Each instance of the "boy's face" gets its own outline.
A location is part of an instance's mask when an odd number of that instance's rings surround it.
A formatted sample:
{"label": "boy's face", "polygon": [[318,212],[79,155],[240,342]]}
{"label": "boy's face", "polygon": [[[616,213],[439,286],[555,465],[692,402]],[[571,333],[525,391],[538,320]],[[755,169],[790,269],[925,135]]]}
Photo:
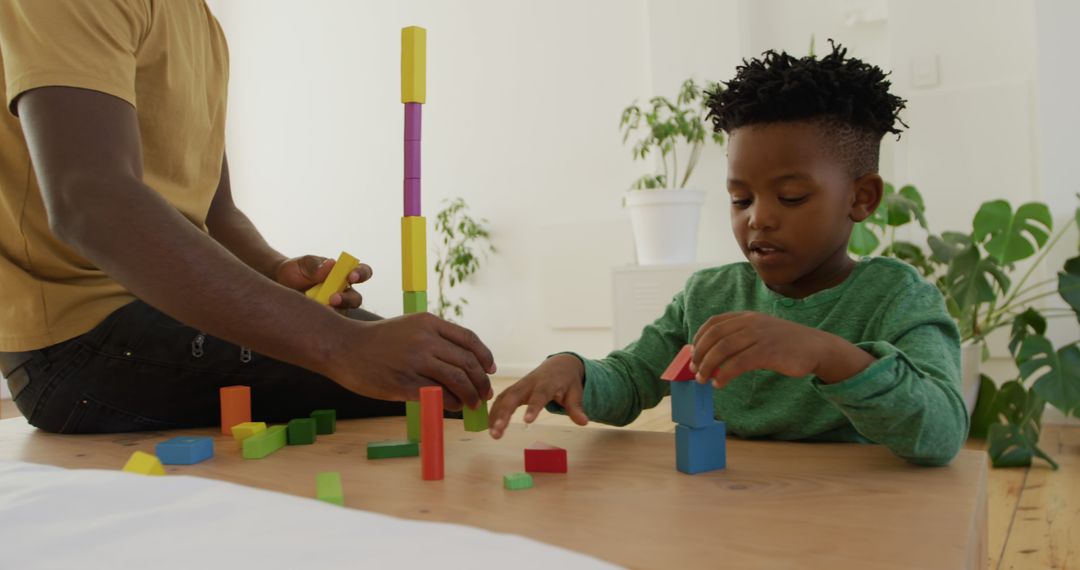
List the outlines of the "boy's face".
{"label": "boy's face", "polygon": [[876,173],[854,179],[845,163],[829,153],[827,135],[819,124],[807,122],[779,122],[739,128],[730,133],[728,149],[728,189],[731,199],[731,221],[736,241],[765,284],[782,295],[799,298],[836,285],[845,279],[855,265],[846,252],[852,225],[870,215],[881,199],[882,180]]}

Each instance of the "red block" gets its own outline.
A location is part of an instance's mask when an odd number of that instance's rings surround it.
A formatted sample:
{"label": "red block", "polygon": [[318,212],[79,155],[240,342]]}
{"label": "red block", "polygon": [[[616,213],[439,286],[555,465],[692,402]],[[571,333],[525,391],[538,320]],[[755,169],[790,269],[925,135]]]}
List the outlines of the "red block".
{"label": "red block", "polygon": [[693,345],[688,344],[683,347],[675,358],[671,362],[667,368],[661,376],[661,380],[672,381],[687,381],[695,379],[695,375],[690,369],[690,365],[692,358],[692,353]]}
{"label": "red block", "polygon": [[231,435],[232,426],[251,421],[250,386],[229,386],[220,388],[219,393],[220,397],[221,429],[223,435]]}
{"label": "red block", "polygon": [[567,453],[565,449],[540,442],[536,442],[524,450],[525,466],[525,472],[536,472],[567,473]]}
{"label": "red block", "polygon": [[443,398],[442,387],[426,387],[420,389],[421,425],[421,440],[420,444],[422,473],[422,480],[442,480],[444,476],[444,442],[443,413]]}

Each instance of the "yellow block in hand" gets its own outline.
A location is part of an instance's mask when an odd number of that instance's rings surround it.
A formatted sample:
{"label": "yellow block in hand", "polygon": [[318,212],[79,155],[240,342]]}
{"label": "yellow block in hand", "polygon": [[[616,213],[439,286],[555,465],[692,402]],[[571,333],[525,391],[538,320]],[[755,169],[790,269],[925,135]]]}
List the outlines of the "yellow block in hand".
{"label": "yellow block in hand", "polygon": [[359,265],[358,259],[345,252],[342,252],[331,271],[313,298],[321,304],[328,305],[332,295],[343,292],[348,285],[347,280],[347,275]]}
{"label": "yellow block in hand", "polygon": [[426,95],[426,29],[414,26],[402,28],[401,75],[401,103],[425,103]]}
{"label": "yellow block in hand", "polygon": [[140,451],[135,451],[124,466],[122,471],[140,474],[158,476],[165,475],[165,471],[160,461],[156,456]]}
{"label": "yellow block in hand", "polygon": [[402,275],[403,291],[427,291],[426,238],[426,218],[422,216],[407,216],[402,218]]}

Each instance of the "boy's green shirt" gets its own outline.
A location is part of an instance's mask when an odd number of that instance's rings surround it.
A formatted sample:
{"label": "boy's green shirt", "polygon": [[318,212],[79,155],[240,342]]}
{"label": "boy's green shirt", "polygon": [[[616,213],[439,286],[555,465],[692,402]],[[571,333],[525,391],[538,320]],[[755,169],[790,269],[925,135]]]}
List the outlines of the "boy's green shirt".
{"label": "boy's green shirt", "polygon": [[[728,432],[742,438],[880,443],[913,464],[945,465],[958,453],[968,432],[968,416],[960,394],[959,334],[938,290],[907,264],[893,259],[879,257],[862,259],[844,283],[801,299],[786,298],[768,289],[748,262],[697,271],[654,323],[646,326],[638,340],[598,361],[580,357],[585,366],[584,409],[590,419],[613,425],[627,425],[645,409],[655,407],[669,392],[669,383],[658,379],[667,365],[709,317],[733,311],[760,312],[836,334],[878,359],[864,371],[844,381],[829,385],[814,377],[794,378],[763,369],[746,373],[714,393],[715,416],[726,423]],[[551,411],[562,411],[554,403]]]}

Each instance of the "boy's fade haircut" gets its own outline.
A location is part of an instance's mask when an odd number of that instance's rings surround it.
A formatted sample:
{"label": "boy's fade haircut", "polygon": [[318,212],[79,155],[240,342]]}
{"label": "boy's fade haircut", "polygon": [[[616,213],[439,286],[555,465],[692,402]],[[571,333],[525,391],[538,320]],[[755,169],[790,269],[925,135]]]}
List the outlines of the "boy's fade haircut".
{"label": "boy's fade haircut", "polygon": [[784,52],[766,51],[760,59],[743,60],[732,80],[706,93],[709,114],[715,131],[731,132],[743,126],[783,122],[810,122],[818,124],[829,139],[835,156],[847,164],[854,178],[877,172],[881,139],[888,132],[900,136],[900,126],[908,127],[898,116],[907,101],[890,93],[888,75],[878,67],[847,56],[847,49],[829,39],[832,51],[818,60],[814,55],[798,58]]}

